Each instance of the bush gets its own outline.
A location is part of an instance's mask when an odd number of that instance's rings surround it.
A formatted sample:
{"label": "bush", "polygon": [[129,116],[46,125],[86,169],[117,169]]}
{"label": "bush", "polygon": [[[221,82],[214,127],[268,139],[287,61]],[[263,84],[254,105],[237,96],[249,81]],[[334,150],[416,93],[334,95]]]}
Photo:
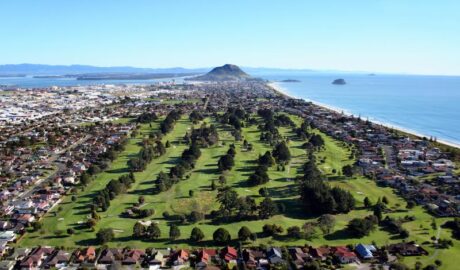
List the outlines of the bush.
{"label": "bush", "polygon": [[198,242],[204,239],[204,234],[201,229],[197,228],[199,227],[194,227],[191,232],[190,239],[193,242]]}
{"label": "bush", "polygon": [[252,233],[248,227],[244,226],[243,227],[242,226],[238,232],[238,239],[241,241],[246,241],[251,237]]}
{"label": "bush", "polygon": [[109,228],[104,228],[102,229],[101,229],[97,232],[96,237],[99,243],[104,244],[111,241],[114,237],[114,233],[113,229]]}
{"label": "bush", "polygon": [[284,231],[283,227],[275,224],[265,224],[262,229],[264,235],[269,236],[278,235],[284,232]]}
{"label": "bush", "polygon": [[231,239],[230,233],[225,229],[223,228],[218,228],[213,234],[213,240],[217,243],[215,244],[223,245],[228,244],[228,243]]}

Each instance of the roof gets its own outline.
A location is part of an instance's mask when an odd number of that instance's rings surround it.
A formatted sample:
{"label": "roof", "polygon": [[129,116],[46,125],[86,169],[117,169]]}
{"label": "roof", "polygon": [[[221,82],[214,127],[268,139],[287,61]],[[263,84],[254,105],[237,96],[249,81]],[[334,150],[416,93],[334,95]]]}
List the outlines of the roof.
{"label": "roof", "polygon": [[373,258],[373,256],[372,251],[376,251],[376,248],[372,245],[368,245],[358,244],[355,249],[357,253],[358,253],[360,257],[367,259],[368,258]]}

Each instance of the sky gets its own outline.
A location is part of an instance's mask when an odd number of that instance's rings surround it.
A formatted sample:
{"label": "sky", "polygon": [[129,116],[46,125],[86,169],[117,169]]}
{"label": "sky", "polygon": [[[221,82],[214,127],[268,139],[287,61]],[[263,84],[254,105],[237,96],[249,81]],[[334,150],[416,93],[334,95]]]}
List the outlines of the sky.
{"label": "sky", "polygon": [[313,0],[285,0],[281,1],[261,0],[233,0],[229,1],[209,0],[145,0],[75,0],[71,1],[29,0],[0,1],[0,64],[34,63],[39,64],[84,64],[100,66],[173,67],[209,67],[230,63],[243,66],[306,69],[359,71],[422,74],[460,75],[460,0],[430,0]]}

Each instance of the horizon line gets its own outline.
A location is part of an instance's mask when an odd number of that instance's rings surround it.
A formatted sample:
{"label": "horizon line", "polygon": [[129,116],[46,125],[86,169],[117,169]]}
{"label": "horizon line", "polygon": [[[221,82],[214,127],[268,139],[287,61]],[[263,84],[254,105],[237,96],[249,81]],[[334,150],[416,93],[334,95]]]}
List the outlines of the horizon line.
{"label": "horizon line", "polygon": [[[332,69],[334,68],[322,69],[311,68],[285,67],[259,66],[249,66],[234,64],[241,68],[262,69],[275,69],[283,71],[288,71],[330,73],[340,73],[363,74],[368,74],[395,75],[420,76],[432,76],[455,77],[460,77],[460,74],[443,74],[423,73],[401,72],[380,71],[352,70]],[[129,65],[115,65],[111,66],[87,64],[53,64],[33,63],[21,62],[23,63],[11,64],[0,64],[0,66],[5,66],[12,65],[10,66],[31,65],[56,66],[70,67],[75,66],[84,66],[98,68],[123,68],[146,69],[173,69],[177,68],[186,69],[211,69],[218,66],[210,66],[194,67],[180,66],[158,67],[144,67]],[[219,66],[227,64],[232,64],[230,63],[226,63]],[[3,72],[4,75],[8,73]]]}

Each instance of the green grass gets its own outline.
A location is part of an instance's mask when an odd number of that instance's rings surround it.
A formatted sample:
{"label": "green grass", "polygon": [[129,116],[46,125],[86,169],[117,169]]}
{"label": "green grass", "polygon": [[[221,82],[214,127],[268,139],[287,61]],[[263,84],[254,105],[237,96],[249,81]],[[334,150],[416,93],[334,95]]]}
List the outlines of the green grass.
{"label": "green grass", "polygon": [[[194,210],[209,212],[218,208],[218,204],[215,200],[216,191],[210,190],[211,180],[218,180],[217,160],[225,153],[231,143],[235,143],[237,151],[234,168],[225,174],[228,185],[232,186],[241,196],[253,196],[259,203],[262,199],[258,194],[259,187],[246,187],[245,182],[256,165],[255,160],[267,150],[272,150],[271,146],[259,140],[260,134],[256,126],[245,127],[242,131],[243,137],[253,144],[253,151],[248,152],[243,150],[240,142],[235,142],[228,129],[215,122],[219,131],[220,141],[218,145],[202,149],[202,154],[189,178],[175,185],[169,190],[156,195],[151,195],[155,180],[159,172],[168,170],[179,158],[182,152],[187,146],[178,142],[193,125],[184,117],[175,126],[174,130],[164,137],[163,141],[169,140],[172,144],[165,155],[152,161],[144,172],[136,173],[136,182],[128,192],[117,197],[106,212],[102,213],[95,231],[108,227],[116,229],[116,239],[107,245],[117,247],[185,247],[191,245],[187,240],[193,227],[201,227],[206,237],[200,246],[211,245],[212,233],[219,227],[225,227],[235,239],[241,226],[247,226],[254,232],[261,232],[264,224],[278,224],[286,229],[291,226],[301,226],[306,222],[316,219],[304,214],[298,199],[298,193],[294,179],[300,172],[300,167],[305,163],[307,156],[301,146],[304,142],[297,139],[289,128],[279,128],[282,135],[290,139],[289,145],[292,159],[285,171],[277,171],[275,167],[268,169],[271,181],[266,184],[271,198],[286,206],[286,212],[275,216],[267,220],[245,221],[217,225],[208,220],[193,224],[180,226],[181,238],[172,242],[167,237],[169,231],[167,221],[161,216],[166,210],[171,214],[187,214]],[[371,211],[362,208],[362,202],[367,196],[373,203],[385,195],[389,200],[390,216],[397,217],[414,214],[416,220],[402,225],[410,231],[410,240],[415,240],[419,243],[430,240],[437,232],[430,227],[432,217],[419,207],[405,211],[406,202],[390,189],[379,187],[372,181],[359,176],[348,180],[339,174],[344,165],[354,163],[349,158],[351,148],[322,134],[325,141],[325,148],[317,156],[320,169],[329,177],[329,183],[349,190],[357,200],[357,209],[347,214],[336,215],[337,222],[334,233],[324,236],[318,230],[318,235],[310,241],[290,239],[285,236],[258,238],[254,245],[260,244],[285,245],[344,245],[354,243],[368,243],[375,242],[380,245],[402,241],[384,231],[377,229],[368,236],[358,239],[349,237],[344,230],[347,224],[352,218],[370,215]],[[58,214],[50,213],[43,219],[43,232],[27,233],[19,246],[34,246],[42,244],[70,247],[95,244],[95,232],[85,228],[81,229],[78,223],[87,220],[88,206],[95,192],[105,187],[107,182],[127,172],[126,161],[140,150],[137,142],[150,131],[149,125],[143,125],[140,133],[136,138],[130,139],[125,151],[113,162],[108,170],[100,174],[96,178],[83,192],[79,193],[77,200],[73,203],[68,196],[61,204],[62,209]],[[132,239],[132,228],[136,220],[120,217],[121,212],[136,203],[140,195],[145,196],[146,202],[144,208],[154,208],[156,213],[151,217],[159,224],[162,234],[161,239],[154,241]],[[419,258],[424,264],[433,263],[436,258],[442,259],[447,267],[454,267],[450,259],[460,248],[459,242],[455,240],[455,248],[439,251],[434,258],[427,256]],[[75,235],[58,237],[54,236],[56,230],[65,230],[69,228],[76,228]],[[450,238],[450,232],[443,229],[440,238]],[[418,258],[406,258],[406,262],[412,266]],[[159,120],[151,125],[153,130],[158,128]],[[189,190],[194,190],[194,197],[189,198]],[[300,119],[293,117],[295,123],[300,124]],[[438,225],[442,224],[445,219],[439,219]],[[430,254],[434,252],[432,248],[428,247]],[[209,123],[211,119],[204,119]]]}

